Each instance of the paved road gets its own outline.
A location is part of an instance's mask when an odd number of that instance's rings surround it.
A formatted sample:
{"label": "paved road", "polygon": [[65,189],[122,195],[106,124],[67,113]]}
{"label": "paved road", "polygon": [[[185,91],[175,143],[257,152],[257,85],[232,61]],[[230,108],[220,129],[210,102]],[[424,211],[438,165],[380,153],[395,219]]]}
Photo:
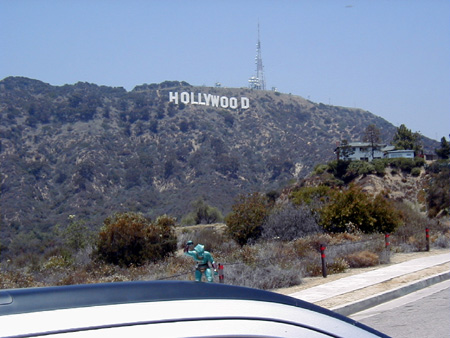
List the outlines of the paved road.
{"label": "paved road", "polygon": [[361,312],[353,314],[350,317],[389,335],[396,338],[435,337],[450,337],[450,281],[445,281],[391,301]]}

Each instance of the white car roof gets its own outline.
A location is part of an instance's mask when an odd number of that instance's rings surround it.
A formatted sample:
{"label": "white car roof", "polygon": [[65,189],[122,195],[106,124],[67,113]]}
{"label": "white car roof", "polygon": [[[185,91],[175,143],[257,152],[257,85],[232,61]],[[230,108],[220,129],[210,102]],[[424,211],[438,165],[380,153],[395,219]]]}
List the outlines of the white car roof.
{"label": "white car roof", "polygon": [[6,290],[0,291],[0,336],[5,337],[109,337],[122,336],[139,337],[143,336],[168,337],[324,337],[387,337],[381,333],[348,318],[306,302],[290,297],[266,291],[220,284],[177,281],[166,281],[162,282],[131,282]]}

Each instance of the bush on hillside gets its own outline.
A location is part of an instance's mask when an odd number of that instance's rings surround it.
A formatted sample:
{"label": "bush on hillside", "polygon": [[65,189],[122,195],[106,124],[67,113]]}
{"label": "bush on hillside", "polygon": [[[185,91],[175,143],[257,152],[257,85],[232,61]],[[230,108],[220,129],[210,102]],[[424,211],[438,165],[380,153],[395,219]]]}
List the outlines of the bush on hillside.
{"label": "bush on hillside", "polygon": [[210,224],[224,221],[223,220],[223,216],[221,212],[215,207],[209,206],[201,197],[192,203],[193,211],[188,214],[182,221],[182,224],[187,225],[206,224]]}
{"label": "bush on hillside", "polygon": [[206,250],[212,252],[220,252],[223,254],[230,253],[237,249],[237,244],[224,234],[223,233],[222,229],[210,226],[204,226],[200,227],[184,227],[181,232],[178,236],[178,247],[184,247],[187,241],[191,240],[195,244],[199,243],[204,245]]}
{"label": "bush on hillside", "polygon": [[339,190],[335,189],[330,191],[330,201],[321,211],[321,223],[325,230],[332,233],[347,232],[351,232],[355,230],[359,230],[362,226],[368,227],[372,226],[374,222],[373,218],[370,214],[369,207],[370,201],[367,194],[362,191],[362,189],[356,186],[352,185],[348,190]]}
{"label": "bush on hillside", "polygon": [[414,205],[400,202],[395,202],[394,207],[401,213],[401,217],[403,221],[403,224],[397,228],[392,237],[392,242],[391,244],[399,247],[399,251],[407,252],[424,250],[426,246],[425,229],[429,227],[432,233],[442,233],[442,229],[437,228],[437,222],[429,219],[422,213],[417,210]]}
{"label": "bush on hillside", "polygon": [[319,185],[320,186],[302,187],[296,190],[291,193],[290,198],[293,204],[298,205],[305,204],[311,208],[316,209],[320,208],[327,199],[330,188],[329,186]]}
{"label": "bush on hillside", "polygon": [[362,226],[360,229],[365,233],[371,233],[375,232],[384,233],[392,233],[402,224],[401,215],[396,208],[392,205],[392,201],[391,201],[381,193],[376,195],[374,199],[370,201],[369,210],[371,215],[374,220],[373,226],[369,227]]}
{"label": "bush on hillside", "polygon": [[[420,168],[425,165],[425,160],[420,157],[415,157],[414,159],[408,158],[393,158],[375,159],[371,162],[357,160],[351,161],[335,160],[331,161],[326,165],[317,165],[314,171],[315,175],[324,175],[325,170],[335,178],[337,183],[341,181],[348,184],[356,178],[361,175],[376,174],[380,176],[384,176],[386,167],[390,166],[392,169],[392,174],[397,174],[399,170],[417,176],[420,174]],[[332,183],[328,178],[327,182]],[[334,186],[339,185],[339,184],[334,184]]]}
{"label": "bush on hillside", "polygon": [[431,175],[431,179],[427,188],[426,191],[427,192],[426,199],[428,210],[428,217],[435,217],[439,214],[444,216],[449,214],[450,198],[450,182],[449,178],[450,174],[450,170],[449,161],[447,160],[445,161],[437,161],[427,168],[427,172]]}
{"label": "bush on hillside", "polygon": [[263,225],[262,237],[268,239],[273,239],[287,241],[296,239],[322,231],[321,227],[318,224],[310,209],[304,205],[298,206],[297,207],[292,204],[288,204],[288,205],[280,207],[275,210],[268,216]]}
{"label": "bush on hillside", "polygon": [[374,166],[375,173],[379,176],[383,176],[385,175],[385,171],[387,164],[386,160],[382,159],[375,159],[372,161],[372,165]]}
{"label": "bush on hillside", "polygon": [[140,265],[146,262],[159,260],[173,253],[176,249],[176,237],[174,230],[175,220],[167,216],[161,216],[153,223],[149,219],[138,213],[129,212],[127,213],[118,213],[111,217],[105,218],[104,225],[98,235],[96,246],[94,253],[96,257],[106,262],[122,266]]}
{"label": "bush on hillside", "polygon": [[421,170],[419,167],[414,167],[413,169],[412,167],[411,174],[412,176],[416,177],[420,176]]}
{"label": "bush on hillside", "polygon": [[344,176],[345,177],[352,180],[357,177],[361,175],[366,175],[370,174],[375,171],[375,166],[371,163],[364,161],[353,161],[348,165],[346,173]]}
{"label": "bush on hillside", "polygon": [[346,177],[347,170],[349,165],[350,165],[351,161],[347,160],[333,160],[328,163],[328,172],[332,174],[336,179],[341,180],[345,183],[349,183],[353,178]]}
{"label": "bush on hillside", "polygon": [[330,191],[330,201],[321,211],[321,222],[323,227],[328,231],[333,233],[344,232],[361,231],[365,233],[383,232],[392,233],[401,223],[400,216],[385,197],[379,195],[373,198],[368,194],[362,191],[360,187],[352,185],[346,190],[334,190]]}
{"label": "bush on hillside", "polygon": [[238,244],[242,246],[249,242],[249,241],[258,239],[261,235],[262,231],[262,225],[269,213],[267,200],[266,197],[258,193],[255,193],[247,195],[240,195],[238,198],[237,203],[233,205],[231,213],[226,216],[225,221],[227,227],[227,231],[231,238],[235,240]]}
{"label": "bush on hillside", "polygon": [[409,173],[411,173],[411,171],[416,165],[415,161],[413,159],[405,158],[394,158],[389,160],[389,165],[393,168],[397,168],[404,172]]}

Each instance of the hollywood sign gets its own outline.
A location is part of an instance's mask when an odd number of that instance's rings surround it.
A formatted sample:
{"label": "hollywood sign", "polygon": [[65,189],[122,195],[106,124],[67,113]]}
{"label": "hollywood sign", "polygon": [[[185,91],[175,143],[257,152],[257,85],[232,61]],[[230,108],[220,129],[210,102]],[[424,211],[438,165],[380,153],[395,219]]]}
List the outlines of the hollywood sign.
{"label": "hollywood sign", "polygon": [[200,105],[216,107],[236,109],[240,108],[242,109],[246,109],[250,107],[249,100],[247,97],[239,97],[241,98],[233,97],[221,96],[209,94],[202,93],[184,92],[179,93],[177,92],[169,92],[169,102],[172,102],[176,104],[182,103],[185,104]]}

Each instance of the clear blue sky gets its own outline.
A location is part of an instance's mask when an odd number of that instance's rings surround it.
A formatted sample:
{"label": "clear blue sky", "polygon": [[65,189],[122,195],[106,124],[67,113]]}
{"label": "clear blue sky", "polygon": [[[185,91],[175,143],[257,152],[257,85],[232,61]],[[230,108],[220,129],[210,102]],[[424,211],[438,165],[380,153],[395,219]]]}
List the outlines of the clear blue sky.
{"label": "clear blue sky", "polygon": [[213,86],[217,81],[228,87],[247,87],[249,76],[254,76],[258,20],[260,25],[262,52],[267,88],[277,87],[280,92],[302,96],[316,102],[364,109],[384,118],[396,126],[402,124],[433,139],[449,138],[450,128],[450,0],[333,0],[285,1],[251,0],[247,1],[181,0],[159,1],[139,0],[0,0],[0,79],[10,76],[25,76],[55,85],[72,84],[80,81],[131,89],[136,85],[173,80],[186,81],[194,85]]}

